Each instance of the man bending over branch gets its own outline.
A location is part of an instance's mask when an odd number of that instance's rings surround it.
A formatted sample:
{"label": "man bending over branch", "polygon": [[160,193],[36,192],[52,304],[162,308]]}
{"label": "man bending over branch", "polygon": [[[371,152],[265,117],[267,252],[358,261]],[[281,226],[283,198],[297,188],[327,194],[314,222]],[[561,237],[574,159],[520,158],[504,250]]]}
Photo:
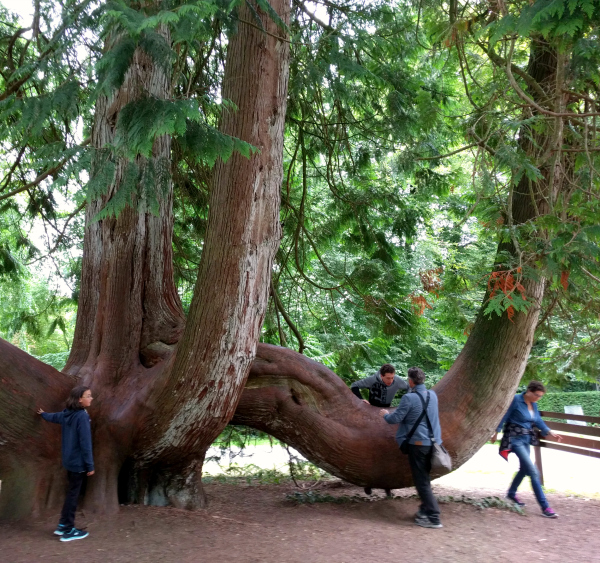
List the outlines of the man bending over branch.
{"label": "man bending over branch", "polygon": [[[373,406],[380,407],[389,407],[396,393],[400,390],[407,391],[409,388],[407,381],[395,375],[395,368],[389,364],[384,364],[379,371],[364,379],[352,383],[350,388],[354,395],[365,402]],[[369,400],[362,399],[360,389],[369,389]]]}

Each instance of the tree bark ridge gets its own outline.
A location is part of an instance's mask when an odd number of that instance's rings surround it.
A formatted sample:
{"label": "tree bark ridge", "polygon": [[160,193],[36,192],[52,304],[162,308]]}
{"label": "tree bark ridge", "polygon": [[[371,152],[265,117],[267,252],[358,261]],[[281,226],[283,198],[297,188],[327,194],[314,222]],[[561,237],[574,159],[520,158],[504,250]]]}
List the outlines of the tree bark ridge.
{"label": "tree bark ridge", "polygon": [[[267,305],[273,259],[281,237],[279,219],[280,191],[283,175],[283,137],[288,84],[289,44],[276,38],[281,33],[274,21],[257,7],[267,33],[241,23],[229,42],[223,85],[223,98],[234,103],[238,110],[225,110],[220,128],[222,132],[248,142],[259,150],[247,158],[235,152],[227,162],[219,161],[215,168],[210,197],[207,235],[204,243],[197,282],[184,333],[177,350],[172,369],[156,399],[162,406],[148,425],[136,458],[140,466],[161,466],[163,475],[170,466],[173,475],[199,472],[198,461],[233,415],[254,355]],[[284,22],[289,21],[290,6],[288,0],[277,0],[270,4]],[[252,19],[252,11],[246,3],[239,7],[240,19]]]}

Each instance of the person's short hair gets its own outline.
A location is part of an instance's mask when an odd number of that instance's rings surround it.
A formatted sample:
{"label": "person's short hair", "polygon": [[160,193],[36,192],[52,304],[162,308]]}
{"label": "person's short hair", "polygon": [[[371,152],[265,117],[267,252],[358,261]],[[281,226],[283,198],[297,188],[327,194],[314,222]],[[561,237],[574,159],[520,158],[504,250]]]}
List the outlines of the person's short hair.
{"label": "person's short hair", "polygon": [[390,373],[395,374],[395,367],[390,364],[386,364],[382,365],[379,371],[382,376],[386,374],[386,373]]}
{"label": "person's short hair", "polygon": [[546,389],[544,385],[541,382],[537,381],[530,381],[530,382],[527,387],[527,391],[534,392],[542,391],[542,392],[546,393]]}
{"label": "person's short hair", "polygon": [[408,376],[416,385],[425,383],[425,373],[421,368],[417,367],[412,367],[408,369]]}
{"label": "person's short hair", "polygon": [[72,389],[67,400],[66,404],[66,408],[72,410],[79,410],[84,408],[79,401],[82,397],[84,393],[90,389],[90,387],[79,385]]}

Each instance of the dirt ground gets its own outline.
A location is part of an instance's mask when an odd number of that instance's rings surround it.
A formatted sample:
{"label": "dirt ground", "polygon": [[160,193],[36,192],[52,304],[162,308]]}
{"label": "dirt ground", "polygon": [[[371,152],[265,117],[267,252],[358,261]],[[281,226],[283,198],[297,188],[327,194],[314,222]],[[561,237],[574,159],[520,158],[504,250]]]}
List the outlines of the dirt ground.
{"label": "dirt ground", "polygon": [[[443,530],[422,529],[412,523],[418,502],[412,489],[395,491],[395,498],[386,499],[377,491],[371,499],[358,502],[299,504],[286,500],[286,494],[299,490],[292,485],[209,484],[207,488],[211,506],[205,511],[191,512],[170,508],[135,506],[123,506],[118,516],[106,517],[77,513],[77,526],[86,526],[91,536],[83,540],[62,544],[52,533],[57,517],[23,523],[0,525],[0,560],[4,563],[31,563],[41,561],[81,561],[87,563],[185,563],[234,561],[242,563],[382,563],[404,561],[424,563],[453,562],[493,562],[528,563],[539,561],[578,563],[600,562],[600,500],[551,494],[552,506],[561,516],[556,520],[542,518],[531,491],[522,494],[527,504],[525,516],[505,509],[479,508],[465,503],[448,502],[441,505]],[[321,495],[365,497],[361,489],[338,482],[322,484],[316,491]],[[464,492],[434,485],[436,495],[460,495]]]}

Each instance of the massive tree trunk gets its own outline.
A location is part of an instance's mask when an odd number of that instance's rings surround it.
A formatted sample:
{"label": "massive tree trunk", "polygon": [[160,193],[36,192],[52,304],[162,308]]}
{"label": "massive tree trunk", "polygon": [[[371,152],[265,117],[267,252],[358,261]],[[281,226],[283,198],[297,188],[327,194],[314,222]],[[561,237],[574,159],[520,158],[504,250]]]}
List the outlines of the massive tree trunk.
{"label": "massive tree trunk", "polygon": [[[97,221],[94,217],[122,190],[132,190],[124,183],[131,165],[126,159],[118,159],[113,181],[102,197],[87,206],[81,290],[72,351],[64,371],[92,388],[95,396],[93,421],[96,473],[89,483],[86,498],[87,505],[109,511],[118,510],[117,482],[120,469],[131,450],[139,417],[157,374],[164,371],[164,360],[170,357],[182,333],[185,320],[173,279],[172,244],[172,183],[156,187],[157,194],[161,192],[158,215],[152,214],[141,189],[133,192],[134,207],[128,206],[117,215]],[[113,142],[119,113],[127,104],[146,97],[168,99],[171,95],[170,77],[139,47],[134,55],[121,87],[109,97],[101,97],[97,103],[92,139],[93,146],[100,151]],[[133,164],[141,171],[144,167],[169,168],[171,145],[170,138],[164,134],[154,141],[151,160],[138,156]],[[161,29],[163,36],[169,41],[168,31]]]}
{"label": "massive tree trunk", "polygon": [[[238,155],[218,164],[211,192],[209,224],[197,284],[184,335],[184,316],[172,277],[172,192],[170,182],[161,200],[158,217],[150,213],[141,195],[135,208],[127,207],[117,216],[93,221],[100,209],[123,188],[128,162],[117,161],[115,177],[103,197],[87,206],[81,294],[72,353],[62,375],[2,342],[3,380],[0,389],[0,477],[4,484],[0,499],[0,517],[14,517],[57,506],[61,489],[59,429],[45,423],[34,414],[37,405],[48,411],[60,410],[70,388],[79,382],[91,386],[96,398],[91,410],[96,474],[89,482],[85,500],[87,508],[109,512],[119,509],[118,484],[135,489],[125,493],[148,502],[196,506],[203,501],[198,486],[203,454],[233,414],[255,352],[267,301],[272,260],[280,240],[279,209],[288,69],[289,45],[272,19],[263,13],[264,31],[242,23],[230,41],[222,96],[238,106],[223,116],[222,131],[252,144],[258,151],[248,159]],[[99,150],[113,141],[119,112],[128,103],[143,97],[170,98],[170,79],[147,54],[138,48],[120,89],[97,103],[92,143]],[[162,135],[154,141],[151,163],[138,156],[135,165],[163,167],[170,162],[170,138]],[[284,22],[289,20],[289,2],[282,0],[272,4]],[[255,16],[248,5],[240,7],[241,20],[251,21]],[[58,487],[47,487],[52,477]]]}
{"label": "massive tree trunk", "polygon": [[[261,151],[248,160],[238,156],[218,166],[211,194],[209,226],[196,291],[183,337],[183,317],[171,276],[171,195],[163,200],[158,218],[141,207],[95,223],[91,221],[103,202],[91,204],[87,217],[81,300],[73,351],[64,375],[0,340],[0,480],[0,517],[23,516],[60,503],[59,428],[43,423],[34,413],[36,406],[57,411],[75,381],[91,384],[97,398],[92,410],[97,475],[91,480],[86,502],[91,509],[117,510],[119,473],[127,494],[140,501],[193,507],[203,504],[199,479],[205,450],[237,410],[234,420],[262,429],[291,444],[322,467],[356,484],[396,488],[410,484],[409,470],[393,439],[394,428],[382,422],[376,410],[358,401],[332,371],[300,355],[278,347],[260,346],[247,387],[243,389],[254,354],[268,294],[271,261],[279,239],[278,211],[287,73],[288,44],[276,38],[282,33],[268,17],[263,18],[268,34],[243,23],[231,40],[223,96],[233,100],[240,110],[224,117],[223,130],[255,145]],[[480,314],[462,353],[438,387],[444,441],[459,465],[486,440],[510,400],[522,373],[531,347],[544,281],[528,280],[526,288],[531,307],[527,313],[517,313],[512,321],[505,316],[488,319]],[[125,102],[145,92],[167,97],[168,81],[140,51],[121,91],[99,104],[93,142],[100,148],[113,137],[115,117]],[[518,184],[512,202],[513,221],[523,222],[535,217],[559,177],[547,168],[531,195],[530,186]],[[552,51],[533,51],[530,73],[542,72],[541,85],[552,81]],[[168,158],[168,138],[156,139],[155,154]],[[286,22],[289,10],[287,2],[270,2]],[[244,4],[239,20],[253,20]],[[119,188],[120,167],[108,197]]]}
{"label": "massive tree trunk", "polygon": [[[151,482],[159,482],[171,501],[187,506],[203,504],[202,492],[198,490],[204,453],[233,416],[254,356],[267,305],[272,264],[281,236],[279,218],[280,194],[283,172],[283,144],[289,61],[289,43],[276,37],[283,33],[269,16],[262,16],[266,33],[243,23],[253,19],[251,8],[244,3],[239,9],[240,24],[229,43],[222,98],[233,101],[238,110],[224,113],[221,131],[250,143],[259,150],[248,159],[236,153],[226,162],[219,162],[215,170],[209,205],[208,230],[202,253],[198,278],[185,330],[168,377],[154,400],[161,406],[153,412],[140,439],[136,456],[137,467],[151,468]],[[288,23],[290,9],[287,0],[270,3],[284,22]]]}

